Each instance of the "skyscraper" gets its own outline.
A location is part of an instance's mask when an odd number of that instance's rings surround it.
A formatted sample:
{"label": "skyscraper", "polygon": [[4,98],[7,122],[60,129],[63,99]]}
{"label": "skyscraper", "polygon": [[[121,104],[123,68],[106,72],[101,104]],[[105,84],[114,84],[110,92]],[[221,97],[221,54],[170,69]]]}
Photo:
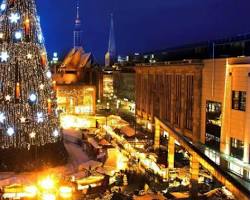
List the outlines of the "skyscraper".
{"label": "skyscraper", "polygon": [[116,57],[116,46],[115,39],[114,26],[114,22],[113,15],[111,12],[111,20],[110,29],[109,38],[108,51],[105,56],[105,65],[106,67],[110,66],[115,63]]}

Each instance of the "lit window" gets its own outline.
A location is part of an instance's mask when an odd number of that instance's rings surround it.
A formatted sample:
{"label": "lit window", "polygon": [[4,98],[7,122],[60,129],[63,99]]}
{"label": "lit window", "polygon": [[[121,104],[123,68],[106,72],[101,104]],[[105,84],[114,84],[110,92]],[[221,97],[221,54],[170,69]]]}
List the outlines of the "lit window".
{"label": "lit window", "polygon": [[236,110],[245,111],[246,109],[246,92],[240,91],[233,91],[232,94],[232,109]]}
{"label": "lit window", "polygon": [[231,138],[230,145],[230,155],[241,160],[243,159],[244,147],[244,142],[240,140],[234,139],[236,138]]}
{"label": "lit window", "polygon": [[230,162],[229,163],[229,169],[235,173],[242,176],[243,174],[243,167],[240,166],[234,163]]}

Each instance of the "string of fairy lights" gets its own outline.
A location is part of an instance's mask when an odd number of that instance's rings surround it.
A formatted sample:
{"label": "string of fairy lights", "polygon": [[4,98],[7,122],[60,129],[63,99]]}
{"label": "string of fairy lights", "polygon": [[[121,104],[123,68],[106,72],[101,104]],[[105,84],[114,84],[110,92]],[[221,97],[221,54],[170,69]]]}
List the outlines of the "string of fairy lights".
{"label": "string of fairy lights", "polygon": [[58,119],[57,114],[56,95],[53,89],[52,75],[48,67],[46,51],[44,45],[44,41],[40,25],[40,21],[38,17],[34,0],[4,0],[0,6],[0,148],[7,148],[11,147],[18,148],[30,148],[31,144],[40,146],[48,143],[52,143],[57,141],[60,135],[58,128]]}

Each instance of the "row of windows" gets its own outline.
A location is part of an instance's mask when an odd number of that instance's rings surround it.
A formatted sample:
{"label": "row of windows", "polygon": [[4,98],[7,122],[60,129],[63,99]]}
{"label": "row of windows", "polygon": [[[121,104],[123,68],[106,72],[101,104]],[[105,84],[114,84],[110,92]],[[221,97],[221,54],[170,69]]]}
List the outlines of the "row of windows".
{"label": "row of windows", "polygon": [[[137,74],[137,81],[136,79],[137,87],[137,91],[136,93],[138,105],[137,104],[137,109],[144,111],[148,111],[150,115],[152,111],[154,116],[160,117],[160,109],[164,120],[174,124],[175,126],[179,128],[182,126],[184,128],[192,131],[193,127],[193,114],[194,92],[194,76],[192,75],[170,74],[164,74],[166,75],[159,74],[155,76],[153,74],[149,74],[146,76],[140,75],[142,74]],[[181,117],[182,109],[184,109],[184,115]],[[184,98],[185,101],[181,100]]]}

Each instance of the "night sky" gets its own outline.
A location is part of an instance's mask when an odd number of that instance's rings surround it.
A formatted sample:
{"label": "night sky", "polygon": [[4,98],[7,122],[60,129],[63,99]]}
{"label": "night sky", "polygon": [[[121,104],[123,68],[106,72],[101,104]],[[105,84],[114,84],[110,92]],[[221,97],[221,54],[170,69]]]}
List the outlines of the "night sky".
{"label": "night sky", "polygon": [[[223,38],[227,36],[234,36],[238,34],[250,32],[250,0],[80,0],[81,8],[81,16],[83,28],[84,47],[86,51],[91,51],[96,59],[102,63],[108,46],[108,40],[110,20],[110,13],[113,12],[115,21],[115,31],[117,47],[117,53],[120,55],[125,55],[136,52],[148,52],[186,44],[209,40]],[[65,54],[73,45],[72,32],[74,27],[75,13],[75,0],[37,0],[38,11],[40,16],[47,49],[50,56],[55,51],[59,52],[59,56]]]}

